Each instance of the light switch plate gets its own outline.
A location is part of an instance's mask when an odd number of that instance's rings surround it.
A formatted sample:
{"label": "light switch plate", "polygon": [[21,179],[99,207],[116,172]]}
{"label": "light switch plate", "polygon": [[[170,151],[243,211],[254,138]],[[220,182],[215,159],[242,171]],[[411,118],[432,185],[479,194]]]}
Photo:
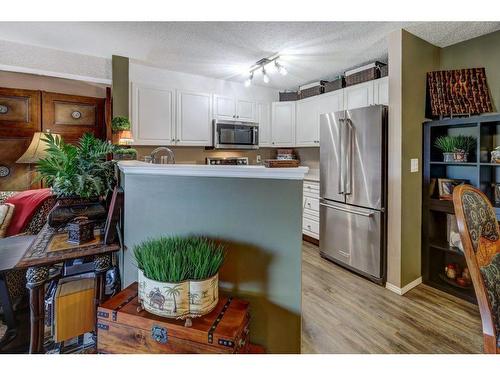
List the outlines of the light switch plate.
{"label": "light switch plate", "polygon": [[417,158],[413,158],[412,160],[411,158],[411,163],[410,172],[415,173],[413,172],[418,172],[418,163],[419,159]]}
{"label": "light switch plate", "polygon": [[259,164],[261,163],[261,155],[257,155],[256,158],[256,163]]}

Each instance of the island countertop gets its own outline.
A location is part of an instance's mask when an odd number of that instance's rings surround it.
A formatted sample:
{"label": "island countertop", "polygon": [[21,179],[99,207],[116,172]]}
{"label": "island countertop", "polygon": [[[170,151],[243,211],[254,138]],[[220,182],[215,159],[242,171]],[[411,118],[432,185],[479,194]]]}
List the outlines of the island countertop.
{"label": "island countertop", "polygon": [[244,178],[276,179],[299,180],[303,180],[309,169],[308,167],[284,168],[268,168],[258,165],[248,166],[216,165],[192,164],[153,164],[135,160],[131,161],[118,161],[118,168],[126,175],[130,174],[141,175],[161,175],[184,176],[221,177]]}

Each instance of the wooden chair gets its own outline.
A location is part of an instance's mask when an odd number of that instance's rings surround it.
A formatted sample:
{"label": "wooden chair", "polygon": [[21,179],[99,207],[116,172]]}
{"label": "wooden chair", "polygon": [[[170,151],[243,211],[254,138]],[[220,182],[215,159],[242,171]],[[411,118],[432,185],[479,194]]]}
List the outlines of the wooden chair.
{"label": "wooden chair", "polygon": [[453,201],[463,248],[478,302],[482,322],[484,346],[485,353],[500,354],[500,232],[494,210],[488,198],[480,191],[469,185],[462,185],[455,188],[453,194]]}

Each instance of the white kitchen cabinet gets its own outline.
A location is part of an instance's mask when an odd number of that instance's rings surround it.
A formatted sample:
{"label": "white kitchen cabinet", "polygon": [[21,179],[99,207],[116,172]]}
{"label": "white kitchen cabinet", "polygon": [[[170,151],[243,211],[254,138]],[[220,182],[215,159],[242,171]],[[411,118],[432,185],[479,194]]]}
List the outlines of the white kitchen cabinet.
{"label": "white kitchen cabinet", "polygon": [[134,83],[132,85],[132,106],[131,110],[132,124],[132,132],[135,145],[171,145],[175,143],[175,138],[174,133],[175,129],[174,124],[175,115],[174,110],[174,98],[175,90]]}
{"label": "white kitchen cabinet", "polygon": [[176,138],[176,145],[195,146],[210,146],[212,142],[212,95],[207,93],[177,90],[177,97]]}
{"label": "white kitchen cabinet", "polygon": [[256,106],[257,117],[257,121],[259,125],[259,147],[267,147],[271,146],[271,107],[270,103],[259,102]]}
{"label": "white kitchen cabinet", "polygon": [[358,108],[369,106],[374,104],[374,85],[373,81],[369,81],[352,86],[346,87],[344,90],[344,109],[348,110]]}
{"label": "white kitchen cabinet", "polygon": [[304,180],[303,187],[303,224],[302,233],[312,238],[319,239],[320,222],[319,207],[319,181]]}
{"label": "white kitchen cabinet", "polygon": [[319,101],[320,96],[313,97],[301,100],[296,103],[296,122],[295,126],[296,130],[296,141],[295,145],[298,147],[318,147],[319,145]]}
{"label": "white kitchen cabinet", "polygon": [[273,102],[272,105],[271,139],[272,139],[271,145],[274,147],[293,147],[295,144],[295,136],[296,102]]}
{"label": "white kitchen cabinet", "polygon": [[229,120],[233,121],[237,120],[242,121],[255,121],[256,116],[255,111],[255,102],[249,100],[217,95],[214,95],[214,115],[217,119],[222,120]]}
{"label": "white kitchen cabinet", "polygon": [[255,102],[243,99],[237,99],[236,104],[236,119],[240,121],[255,121],[256,117],[255,108]]}
{"label": "white kitchen cabinet", "polygon": [[340,111],[344,109],[344,89],[333,91],[319,96],[319,112],[320,114]]}
{"label": "white kitchen cabinet", "polygon": [[388,77],[384,77],[373,81],[374,85],[374,103],[377,104],[389,105],[389,84]]}
{"label": "white kitchen cabinet", "polygon": [[236,101],[234,98],[217,95],[214,95],[214,115],[217,119],[224,120],[235,120],[236,112]]}

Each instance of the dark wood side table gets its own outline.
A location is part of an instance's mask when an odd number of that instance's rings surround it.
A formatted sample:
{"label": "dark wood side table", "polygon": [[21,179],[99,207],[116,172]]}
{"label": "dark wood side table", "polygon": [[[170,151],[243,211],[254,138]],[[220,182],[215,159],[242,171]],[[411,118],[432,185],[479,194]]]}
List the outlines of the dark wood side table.
{"label": "dark wood side table", "polygon": [[30,301],[30,320],[31,324],[29,353],[43,353],[44,319],[44,286],[49,276],[49,269],[51,265],[79,258],[94,256],[94,260],[96,281],[95,300],[96,309],[103,302],[105,294],[105,274],[112,264],[111,254],[121,249],[119,244],[104,244],[101,235],[96,235],[96,240],[82,245],[71,245],[65,242],[68,233],[63,229],[56,229],[45,225],[36,237],[24,255],[14,268],[27,268],[26,275]]}
{"label": "dark wood side table", "polygon": [[0,240],[0,302],[2,306],[7,329],[5,336],[1,339],[0,346],[4,345],[11,341],[15,338],[17,331],[17,322],[15,318],[8,289],[7,288],[5,277],[6,272],[11,271],[17,264],[26,252],[35,238],[35,236],[19,236],[6,238]]}

